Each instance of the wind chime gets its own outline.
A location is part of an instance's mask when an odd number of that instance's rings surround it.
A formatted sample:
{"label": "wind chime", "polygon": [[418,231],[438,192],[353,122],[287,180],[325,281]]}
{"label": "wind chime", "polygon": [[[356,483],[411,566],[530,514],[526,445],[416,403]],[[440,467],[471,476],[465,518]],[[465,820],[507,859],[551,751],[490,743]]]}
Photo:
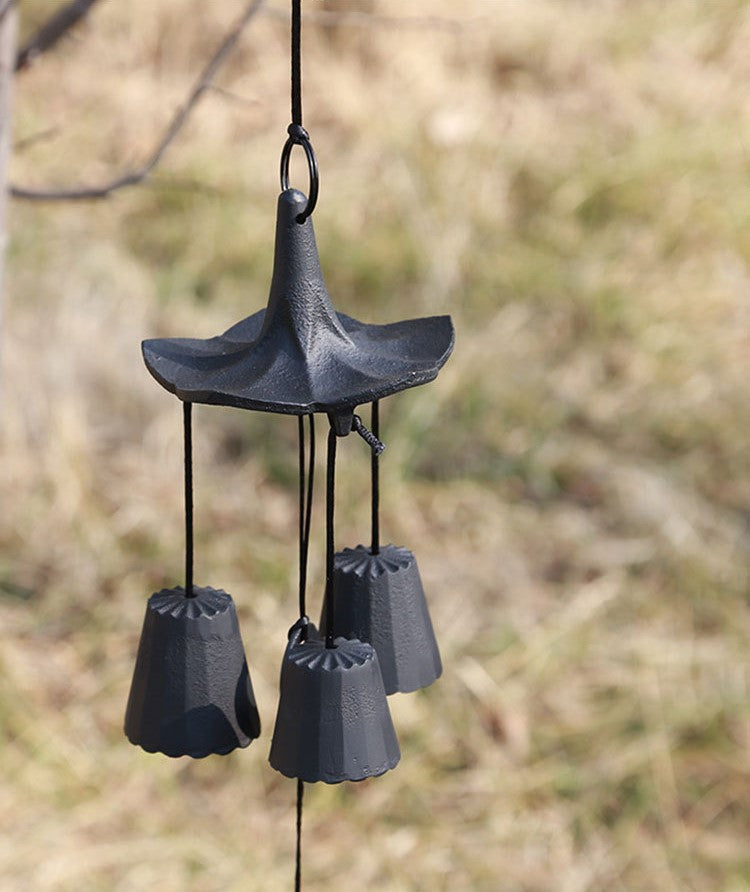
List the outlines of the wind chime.
{"label": "wind chime", "polygon": [[[292,0],[292,119],[281,157],[273,274],[267,306],[216,337],[153,339],[142,342],[146,367],[159,383],[183,402],[185,482],[185,584],[153,594],[148,601],[125,719],[125,732],[130,741],[151,752],[199,758],[244,747],[260,735],[260,723],[233,600],[225,591],[193,584],[192,403],[203,403],[297,416],[299,445],[299,618],[290,628],[280,676],[280,697],[270,753],[271,766],[297,782],[297,889],[300,885],[300,836],[304,782],[340,783],[376,776],[395,767],[401,756],[385,695],[427,687],[442,673],[441,662],[414,555],[405,548],[379,542],[379,399],[434,379],[453,348],[454,334],[450,316],[431,317],[380,325],[365,324],[334,310],[322,277],[311,217],[318,197],[318,164],[301,114],[301,0]],[[334,551],[334,487],[337,441],[355,431],[371,447],[371,545]],[[319,631],[307,616],[306,592],[315,462],[315,417],[319,412],[328,419],[326,494],[326,584]],[[309,169],[309,197],[289,186],[289,162],[294,145],[304,149]],[[355,409],[371,403],[371,431],[366,428]]]}

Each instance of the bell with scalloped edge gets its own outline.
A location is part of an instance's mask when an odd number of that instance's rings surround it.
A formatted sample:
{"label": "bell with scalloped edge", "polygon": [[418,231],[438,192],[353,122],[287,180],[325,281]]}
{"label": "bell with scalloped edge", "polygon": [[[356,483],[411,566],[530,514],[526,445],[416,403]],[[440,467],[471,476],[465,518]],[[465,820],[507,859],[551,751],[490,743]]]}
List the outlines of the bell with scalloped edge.
{"label": "bell with scalloped edge", "polygon": [[245,747],[260,734],[260,724],[233,600],[226,592],[208,587],[192,589],[193,595],[189,598],[181,586],[153,594],[148,601],[125,718],[125,732],[129,740],[150,752],[159,752],[172,757],[187,755],[195,758],[227,753],[238,747]]}
{"label": "bell with scalloped edge", "polygon": [[334,647],[326,647],[325,641],[317,636],[313,626],[307,626],[307,640],[301,640],[301,630],[293,630],[283,659],[280,683],[280,699],[269,759],[271,765],[284,775],[310,782],[322,781],[331,784],[377,776],[396,766],[400,759],[400,750],[391,718],[376,654],[371,645],[355,640],[336,639]]}
{"label": "bell with scalloped edge", "polygon": [[[415,556],[408,549],[390,544],[379,548],[377,553],[362,545],[338,552],[335,557],[334,584],[335,611],[334,634],[370,642],[377,653],[386,693],[410,692],[430,685],[442,674],[442,664]],[[324,603],[321,625],[324,626],[326,612]]]}

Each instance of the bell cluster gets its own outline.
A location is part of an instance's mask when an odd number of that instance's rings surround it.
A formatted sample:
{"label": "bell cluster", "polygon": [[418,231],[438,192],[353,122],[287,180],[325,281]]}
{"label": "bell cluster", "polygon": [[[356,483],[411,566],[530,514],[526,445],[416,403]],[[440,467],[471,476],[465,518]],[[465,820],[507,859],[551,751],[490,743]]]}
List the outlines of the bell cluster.
{"label": "bell cluster", "polygon": [[[311,218],[299,219],[308,199],[296,189],[284,189],[279,197],[273,274],[267,305],[217,337],[152,339],[143,342],[145,365],[158,382],[187,405],[196,402],[297,416],[326,414],[334,447],[328,470],[326,598],[318,628],[305,617],[292,628],[281,666],[279,701],[270,751],[270,764],[286,776],[309,782],[355,781],[381,774],[398,764],[400,752],[387,701],[388,694],[413,691],[431,684],[443,670],[415,557],[408,549],[391,545],[334,549],[332,526],[335,439],[356,429],[371,446],[373,466],[373,528],[377,531],[377,457],[383,446],[354,413],[355,407],[434,379],[453,349],[453,325],[447,315],[381,325],[365,324],[335,311],[323,281]],[[192,483],[186,433],[186,513],[189,545],[185,585],[154,593],[148,601],[125,718],[125,732],[130,741],[151,752],[199,758],[244,747],[260,736],[260,722],[233,599],[223,590],[192,585]]]}

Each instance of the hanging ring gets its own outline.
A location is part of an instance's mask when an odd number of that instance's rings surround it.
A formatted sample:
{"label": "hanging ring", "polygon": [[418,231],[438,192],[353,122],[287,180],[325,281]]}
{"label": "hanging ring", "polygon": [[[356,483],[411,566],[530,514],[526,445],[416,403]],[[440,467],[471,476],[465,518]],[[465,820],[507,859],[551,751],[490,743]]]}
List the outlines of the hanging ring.
{"label": "hanging ring", "polygon": [[288,128],[289,136],[283,148],[280,163],[280,178],[282,191],[286,191],[289,187],[289,164],[292,150],[295,145],[299,145],[304,149],[308,163],[309,175],[309,193],[306,207],[297,217],[297,222],[302,223],[312,214],[317,202],[319,181],[317,160],[307,132],[300,124],[290,124]]}

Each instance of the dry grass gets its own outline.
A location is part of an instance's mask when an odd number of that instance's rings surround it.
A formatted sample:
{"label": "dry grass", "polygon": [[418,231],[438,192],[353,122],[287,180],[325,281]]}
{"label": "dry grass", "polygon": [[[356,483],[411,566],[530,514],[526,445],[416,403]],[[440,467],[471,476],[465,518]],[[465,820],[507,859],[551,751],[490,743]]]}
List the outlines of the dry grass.
{"label": "dry grass", "polygon": [[[391,703],[404,754],[399,769],[371,783],[309,790],[306,814],[305,888],[532,892],[750,890],[750,744],[748,562],[749,284],[750,8],[745,2],[476,0],[466,3],[376,0],[380,14],[449,16],[460,27],[308,27],[305,112],[323,170],[315,222],[328,284],[339,309],[374,321],[450,310],[459,328],[456,352],[438,382],[385,404],[384,529],[419,555],[447,671],[437,686]],[[4,341],[0,487],[0,734],[0,873],[3,889],[198,892],[290,888],[294,788],[266,764],[284,632],[294,617],[294,425],[288,420],[203,408],[196,413],[198,580],[234,593],[265,731],[249,750],[196,763],[150,756],[126,744],[120,729],[145,597],[181,576],[180,414],[142,368],[138,342],[153,334],[214,334],[263,303],[270,270],[277,161],[288,116],[286,23],[271,12],[254,23],[221,83],[232,95],[208,96],[153,183],[96,206],[14,206]],[[135,1],[98,7],[85,31],[22,78],[17,88],[17,139],[54,126],[57,135],[16,154],[14,177],[27,183],[94,181],[141,159],[240,2]],[[340,474],[340,522],[350,544],[366,535],[366,461],[347,441]],[[313,592],[321,591],[320,535],[313,557]],[[24,3],[27,28],[51,3]]]}

